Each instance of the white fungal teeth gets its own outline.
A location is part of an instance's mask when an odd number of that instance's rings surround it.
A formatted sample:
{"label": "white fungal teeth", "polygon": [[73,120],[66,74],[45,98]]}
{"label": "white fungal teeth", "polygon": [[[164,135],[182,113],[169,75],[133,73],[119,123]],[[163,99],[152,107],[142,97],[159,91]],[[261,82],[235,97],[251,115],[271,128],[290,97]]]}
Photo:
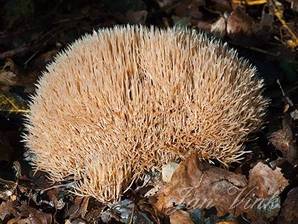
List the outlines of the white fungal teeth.
{"label": "white fungal teeth", "polygon": [[255,69],[245,60],[238,58],[237,53],[218,41],[209,39],[203,34],[188,30],[147,28],[140,26],[126,26],[99,30],[97,33],[85,36],[68,46],[66,50],[58,54],[54,62],[49,65],[37,85],[37,93],[32,99],[31,112],[28,118],[27,130],[24,139],[29,150],[28,154],[37,169],[47,171],[52,179],[58,181],[70,175],[80,182],[76,183],[74,191],[79,194],[91,196],[103,202],[112,202],[117,201],[125,189],[129,188],[134,180],[153,168],[160,168],[171,159],[184,158],[194,151],[204,159],[217,159],[226,164],[240,160],[244,154],[242,144],[246,139],[248,134],[261,126],[268,101],[260,95],[263,84],[263,80],[256,78]]}

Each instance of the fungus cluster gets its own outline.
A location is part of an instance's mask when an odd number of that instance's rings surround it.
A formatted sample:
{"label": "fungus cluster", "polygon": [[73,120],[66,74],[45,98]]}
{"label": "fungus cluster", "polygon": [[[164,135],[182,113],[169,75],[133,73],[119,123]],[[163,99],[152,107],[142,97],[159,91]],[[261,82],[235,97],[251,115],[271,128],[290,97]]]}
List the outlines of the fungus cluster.
{"label": "fungus cluster", "polygon": [[245,152],[242,146],[248,134],[260,127],[268,101],[261,95],[263,81],[256,77],[256,70],[245,60],[239,58],[234,50],[230,50],[226,45],[190,30],[146,28],[141,26],[127,26],[102,29],[79,39],[58,55],[38,82],[36,94],[32,98],[31,113],[27,116],[25,141],[29,151],[35,155],[34,165],[36,169],[48,172],[52,181],[60,181],[71,175],[77,182],[75,190],[81,194],[93,197],[103,202],[114,202],[118,200],[125,189],[129,187],[134,180],[153,168],[159,168],[170,160],[181,159],[195,152],[202,159],[216,159],[225,164],[240,160]]}

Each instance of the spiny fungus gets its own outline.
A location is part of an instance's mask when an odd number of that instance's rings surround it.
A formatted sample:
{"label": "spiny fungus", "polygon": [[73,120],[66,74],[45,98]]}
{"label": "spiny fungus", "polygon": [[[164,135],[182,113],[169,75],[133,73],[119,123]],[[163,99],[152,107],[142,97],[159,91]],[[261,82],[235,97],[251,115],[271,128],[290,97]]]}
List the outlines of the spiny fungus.
{"label": "spiny fungus", "polygon": [[202,159],[216,159],[226,164],[240,160],[245,152],[242,146],[248,134],[260,127],[267,103],[266,99],[261,96],[263,81],[256,77],[256,69],[245,60],[238,58],[237,53],[221,43],[194,31],[171,28],[164,30],[139,26],[127,26],[103,29],[79,39],[58,55],[38,82],[36,95],[32,97],[31,112],[27,118],[25,140],[29,151],[35,155],[34,165],[37,170],[47,171],[53,181],[60,181],[71,175],[77,182],[75,189],[78,193],[93,197],[103,202],[115,202],[134,180],[153,168],[159,168],[170,160],[181,159],[195,152]]}

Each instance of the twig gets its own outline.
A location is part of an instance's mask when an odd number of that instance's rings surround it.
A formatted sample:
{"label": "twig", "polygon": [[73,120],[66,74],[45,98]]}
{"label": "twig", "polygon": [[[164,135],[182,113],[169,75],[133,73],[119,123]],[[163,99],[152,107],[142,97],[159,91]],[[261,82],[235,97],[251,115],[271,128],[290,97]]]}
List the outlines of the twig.
{"label": "twig", "polygon": [[14,49],[6,51],[7,52],[0,53],[0,59],[10,58],[16,55],[21,55],[23,54],[30,49],[30,46],[27,45]]}
{"label": "twig", "polygon": [[285,100],[291,108],[292,107],[294,106],[294,105],[292,101],[286,94],[282,87],[280,82],[278,78],[277,81],[276,81],[279,86],[280,89],[283,96]]}
{"label": "twig", "polygon": [[135,206],[134,204],[131,214],[130,219],[128,223],[131,224],[133,223],[133,219],[135,211]]}
{"label": "twig", "polygon": [[66,187],[66,188],[72,185],[74,183],[69,183],[65,184],[55,185],[42,190],[39,192],[42,194],[47,191],[54,189]]}

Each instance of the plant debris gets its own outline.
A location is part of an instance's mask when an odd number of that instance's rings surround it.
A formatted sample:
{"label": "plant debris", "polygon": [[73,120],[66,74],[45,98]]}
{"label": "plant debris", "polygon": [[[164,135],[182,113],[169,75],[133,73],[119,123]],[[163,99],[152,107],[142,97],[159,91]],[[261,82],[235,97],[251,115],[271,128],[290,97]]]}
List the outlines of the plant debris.
{"label": "plant debris", "polygon": [[278,219],[278,224],[287,224],[298,223],[298,213],[297,215],[298,207],[298,187],[294,188],[289,192],[288,191],[287,197],[283,205],[281,212],[281,214]]}
{"label": "plant debris", "polygon": [[198,162],[197,156],[192,156],[185,161],[181,163],[173,175],[170,183],[164,186],[157,195],[157,202],[155,205],[158,210],[164,213],[169,214],[178,209],[184,208],[189,210],[197,208],[204,209],[209,209],[213,207],[217,209],[218,214],[222,215],[228,213],[236,215],[240,215],[247,214],[251,219],[268,218],[273,217],[278,214],[280,206],[279,195],[289,183],[283,176],[279,168],[273,170],[263,163],[259,162],[250,170],[248,180],[244,175],[236,174],[227,170],[211,166],[203,162]]}

